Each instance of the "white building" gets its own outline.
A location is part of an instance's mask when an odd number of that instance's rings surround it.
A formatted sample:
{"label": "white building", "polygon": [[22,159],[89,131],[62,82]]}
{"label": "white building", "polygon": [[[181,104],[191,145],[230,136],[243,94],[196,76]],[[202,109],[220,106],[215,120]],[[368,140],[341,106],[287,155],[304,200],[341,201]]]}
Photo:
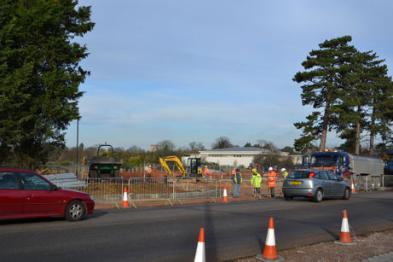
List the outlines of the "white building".
{"label": "white building", "polygon": [[216,163],[221,166],[241,166],[248,167],[253,161],[255,156],[262,154],[267,154],[271,152],[265,149],[254,147],[232,147],[234,148],[217,149],[200,151],[200,156],[202,160],[207,162]]}
{"label": "white building", "polygon": [[[217,149],[200,151],[199,155],[203,161],[212,163],[216,163],[221,166],[241,166],[248,167],[253,161],[255,156],[260,155],[266,155],[271,153],[270,150],[265,149],[256,147],[231,147],[233,148]],[[290,155],[286,152],[278,152],[279,155],[283,157],[291,157],[293,163],[296,165],[301,163],[302,155]]]}

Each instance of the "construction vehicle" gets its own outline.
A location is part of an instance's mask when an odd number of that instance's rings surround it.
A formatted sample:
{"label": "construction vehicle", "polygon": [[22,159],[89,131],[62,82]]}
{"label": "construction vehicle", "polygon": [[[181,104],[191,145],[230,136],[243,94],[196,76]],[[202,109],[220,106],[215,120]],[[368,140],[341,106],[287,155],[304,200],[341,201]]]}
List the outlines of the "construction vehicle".
{"label": "construction vehicle", "polygon": [[186,160],[187,174],[191,177],[201,177],[202,175],[202,162],[200,157],[190,156],[191,157],[187,157]]}
{"label": "construction vehicle", "polygon": [[186,160],[186,167],[188,168],[185,168],[181,160],[176,156],[169,156],[165,157],[160,157],[159,160],[161,165],[167,174],[172,177],[174,176],[173,172],[169,166],[168,167],[168,163],[174,163],[177,168],[181,173],[181,177],[185,178],[186,177],[193,177],[198,178],[202,176],[201,161],[201,159],[196,157],[187,157]]}
{"label": "construction vehicle", "polygon": [[384,186],[393,187],[393,150],[389,150],[385,152],[384,157],[385,162],[384,173]]}
{"label": "construction vehicle", "polygon": [[186,171],[180,159],[176,156],[168,156],[166,157],[160,157],[159,160],[160,163],[163,168],[168,175],[172,177],[174,176],[173,172],[169,166],[167,164],[171,162],[174,163],[177,168],[181,173],[182,175],[180,176],[184,177],[188,176],[187,175]]}
{"label": "construction vehicle", "polygon": [[389,150],[385,152],[384,157],[385,163],[384,174],[387,175],[393,175],[393,150]]}
{"label": "construction vehicle", "polygon": [[369,176],[380,177],[383,173],[384,163],[382,159],[374,157],[361,156],[350,154],[346,152],[340,151],[332,151],[330,152],[315,152],[311,154],[311,158],[310,167],[314,169],[330,169],[336,172],[337,175],[346,177],[355,176]]}
{"label": "construction vehicle", "polygon": [[[107,178],[120,177],[120,169],[123,163],[118,159],[114,158],[114,150],[112,146],[106,143],[99,145],[97,151],[97,155],[88,161],[89,170],[88,174],[90,178]],[[101,153],[103,148],[109,148],[110,156],[105,156]]]}
{"label": "construction vehicle", "polygon": [[336,175],[344,178],[349,182],[354,181],[364,183],[364,190],[367,191],[371,185],[372,189],[376,188],[383,187],[384,183],[383,175],[385,162],[381,159],[376,157],[361,156],[355,155],[342,151],[327,151],[323,152],[314,152],[309,156],[307,166],[312,169],[317,170],[332,170]]}

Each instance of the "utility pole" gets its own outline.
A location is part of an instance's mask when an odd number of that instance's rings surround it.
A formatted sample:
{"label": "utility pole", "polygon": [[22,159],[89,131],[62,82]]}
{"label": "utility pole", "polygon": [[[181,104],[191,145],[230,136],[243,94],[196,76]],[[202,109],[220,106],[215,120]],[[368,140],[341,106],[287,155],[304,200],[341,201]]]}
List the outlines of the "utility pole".
{"label": "utility pole", "polygon": [[76,168],[75,173],[78,178],[79,178],[79,119],[80,119],[78,116],[77,121],[77,126],[76,143]]}

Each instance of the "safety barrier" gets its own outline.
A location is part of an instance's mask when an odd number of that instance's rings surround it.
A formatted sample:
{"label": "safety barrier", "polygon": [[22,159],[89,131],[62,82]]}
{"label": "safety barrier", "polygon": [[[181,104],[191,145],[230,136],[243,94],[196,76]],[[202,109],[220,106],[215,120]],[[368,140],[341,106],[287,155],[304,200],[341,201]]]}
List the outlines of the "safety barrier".
{"label": "safety barrier", "polygon": [[[66,187],[89,193],[97,203],[120,203],[123,198],[123,193],[124,187],[127,187],[128,197],[129,201],[133,202],[140,201],[163,200],[171,202],[176,201],[199,199],[208,199],[215,201],[222,197],[224,186],[228,191],[228,196],[232,196],[233,190],[233,182],[229,179],[200,179],[202,180],[178,178],[180,179],[169,178],[141,177],[125,179],[121,178],[89,178],[78,180],[78,183],[70,183]],[[250,184],[250,180],[244,178],[241,188],[241,199],[253,199],[253,189]],[[282,180],[277,180],[276,196],[280,196],[281,192]],[[261,188],[262,196],[268,196],[268,189],[264,182]]]}
{"label": "safety barrier", "polygon": [[135,200],[182,200],[186,199],[209,198],[214,198],[218,197],[218,180],[203,180],[197,181],[194,179],[182,179],[154,178],[130,178],[128,180],[130,200]]}
{"label": "safety barrier", "polygon": [[74,187],[73,189],[88,193],[97,203],[120,203],[123,195],[123,189],[126,184],[127,186],[127,180],[120,178],[107,178],[103,179],[99,178],[87,178],[83,179],[85,186],[79,187]]}
{"label": "safety barrier", "polygon": [[87,182],[83,180],[79,180],[75,174],[73,173],[61,173],[59,174],[55,174],[45,175],[44,177],[56,185],[63,188],[82,188],[87,186]]}
{"label": "safety barrier", "polygon": [[[127,187],[128,199],[131,202],[159,200],[169,201],[168,202],[198,199],[205,199],[215,201],[223,197],[224,188],[226,188],[228,196],[231,197],[233,193],[233,183],[231,179],[204,179],[198,180],[194,179],[155,177],[134,177],[127,179],[121,178],[90,178],[78,180],[78,183],[69,183],[67,188],[72,188],[81,191],[89,193],[97,203],[121,203],[123,196],[123,191],[125,186]],[[382,189],[381,178],[375,177],[357,177],[353,180],[357,192]],[[255,198],[254,190],[250,183],[250,179],[243,179],[240,191],[240,198],[245,200]],[[261,188],[261,199],[270,197],[270,192],[267,186],[265,176]],[[282,189],[283,179],[279,178],[276,183],[275,196],[282,197]]]}
{"label": "safety barrier", "polygon": [[354,176],[353,179],[354,184],[356,192],[357,191],[366,191],[364,192],[381,190],[385,185],[384,176],[372,176],[369,175],[365,176]]}

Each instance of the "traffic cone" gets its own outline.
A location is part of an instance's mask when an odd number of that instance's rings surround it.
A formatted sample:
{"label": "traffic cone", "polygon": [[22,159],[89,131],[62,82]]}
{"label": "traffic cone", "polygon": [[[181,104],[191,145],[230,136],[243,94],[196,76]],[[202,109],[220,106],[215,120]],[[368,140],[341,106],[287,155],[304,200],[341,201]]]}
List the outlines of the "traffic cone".
{"label": "traffic cone", "polygon": [[223,192],[223,203],[228,203],[228,196],[226,187],[224,187]]}
{"label": "traffic cone", "polygon": [[204,230],[203,226],[200,230],[199,234],[197,247],[195,256],[194,261],[195,262],[204,262],[206,261],[205,246],[205,241]]}
{"label": "traffic cone", "polygon": [[348,215],[347,210],[343,210],[342,213],[342,223],[341,228],[340,237],[339,241],[335,241],[336,244],[347,245],[351,245],[353,244],[350,232],[348,220]]}
{"label": "traffic cone", "polygon": [[123,190],[123,195],[122,206],[123,208],[127,208],[129,207],[128,196],[128,191],[127,187],[124,187]]}
{"label": "traffic cone", "polygon": [[351,187],[352,193],[357,193],[355,187],[353,180],[352,181]]}
{"label": "traffic cone", "polygon": [[283,261],[283,258],[279,256],[278,255],[276,248],[275,238],[274,223],[274,218],[270,216],[268,223],[268,228],[267,235],[265,243],[265,247],[264,247],[262,255],[259,255],[255,258],[260,261],[273,261],[277,262],[279,261]]}

